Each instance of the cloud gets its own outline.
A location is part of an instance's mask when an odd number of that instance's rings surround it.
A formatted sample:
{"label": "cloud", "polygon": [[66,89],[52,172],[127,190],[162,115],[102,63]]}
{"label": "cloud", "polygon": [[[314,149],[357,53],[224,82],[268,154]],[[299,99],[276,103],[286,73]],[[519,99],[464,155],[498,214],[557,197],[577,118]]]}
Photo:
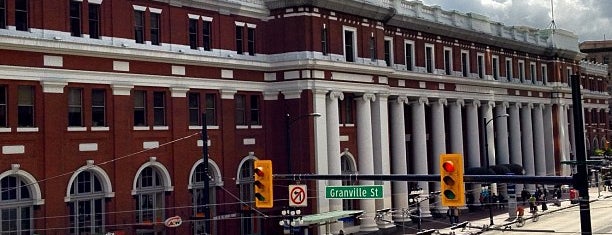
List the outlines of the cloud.
{"label": "cloud", "polygon": [[[422,0],[423,4],[428,5],[437,5],[448,11],[455,10],[466,13],[472,12],[487,16],[492,20],[510,26],[528,26],[542,29],[550,27],[552,20],[551,1],[545,0],[456,0],[452,1],[446,0]],[[606,39],[612,38],[612,1],[604,0],[552,0],[554,4],[554,11],[555,25],[559,28],[568,30],[578,35],[580,41],[591,40],[602,40],[606,35]]]}

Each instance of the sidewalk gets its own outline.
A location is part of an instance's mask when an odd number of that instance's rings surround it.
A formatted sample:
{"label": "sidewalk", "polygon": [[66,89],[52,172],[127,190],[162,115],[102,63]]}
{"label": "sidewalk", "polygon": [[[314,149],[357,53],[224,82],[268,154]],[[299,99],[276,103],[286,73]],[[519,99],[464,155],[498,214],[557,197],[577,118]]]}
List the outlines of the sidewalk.
{"label": "sidewalk", "polygon": [[[456,234],[473,234],[476,232],[480,233],[484,231],[482,229],[490,226],[490,219],[488,210],[481,210],[479,218],[471,218],[469,215],[463,218],[460,215],[460,222],[469,221],[470,230],[466,229],[463,233],[461,228],[453,230],[449,227],[438,229],[440,234],[452,234],[453,231]],[[503,228],[516,222],[514,220],[509,218],[508,209],[496,209],[493,218],[494,225],[491,226],[498,228]],[[538,212],[541,217],[551,213],[580,205],[577,203],[573,205],[567,197],[561,200],[561,206],[554,206],[551,202],[547,203],[548,207],[548,210],[543,212],[540,209]],[[597,187],[589,188],[589,200],[592,202],[600,199],[612,197],[612,192],[608,191],[601,191],[599,195]],[[532,215],[528,213],[529,208],[528,205],[525,209],[525,219],[530,219]],[[486,214],[486,218],[482,218],[482,214]]]}

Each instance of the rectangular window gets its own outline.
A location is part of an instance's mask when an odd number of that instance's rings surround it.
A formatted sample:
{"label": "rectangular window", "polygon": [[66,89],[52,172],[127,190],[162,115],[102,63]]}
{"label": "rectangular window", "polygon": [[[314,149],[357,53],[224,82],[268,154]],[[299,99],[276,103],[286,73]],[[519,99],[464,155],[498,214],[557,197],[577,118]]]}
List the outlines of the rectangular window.
{"label": "rectangular window", "polygon": [[344,46],[345,60],[348,62],[354,62],[355,60],[355,56],[354,51],[355,47],[354,42],[354,32],[349,30],[344,30]]}
{"label": "rectangular window", "polygon": [[541,65],[541,76],[543,84],[546,85],[547,83],[547,66],[545,65]]}
{"label": "rectangular window", "polygon": [[495,57],[492,57],[492,72],[494,80],[499,80],[499,58],[497,56],[493,56]]}
{"label": "rectangular window", "polygon": [[137,90],[133,92],[134,106],[134,126],[146,126],[147,124],[146,111],[146,91]]}
{"label": "rectangular window", "polygon": [[203,49],[207,51],[211,51],[212,45],[212,23],[209,21],[203,21]]}
{"label": "rectangular window", "polygon": [[572,68],[568,67],[566,68],[567,74],[567,79],[569,86],[571,86],[571,82]]}
{"label": "rectangular window", "polygon": [[512,63],[512,59],[508,58],[506,60],[506,77],[508,81],[512,81],[513,79]]}
{"label": "rectangular window", "polygon": [[353,115],[353,107],[354,97],[352,96],[345,96],[345,100],[344,100],[338,103],[344,106],[339,109],[344,111],[341,111],[341,115],[342,113],[341,123],[348,124],[354,124]]}
{"label": "rectangular window", "polygon": [[157,126],[164,126],[166,125],[165,112],[166,107],[165,96],[165,92],[154,92],[153,95],[153,103],[154,121],[154,125]]}
{"label": "rectangular window", "polygon": [[101,127],[106,126],[106,111],[105,113],[106,105],[106,93],[104,89],[93,89],[92,92],[92,126],[97,127]]}
{"label": "rectangular window", "polygon": [[409,71],[413,71],[414,57],[413,43],[411,42],[407,43],[405,43],[405,51],[406,69]]}
{"label": "rectangular window", "polygon": [[255,49],[256,51],[255,44],[255,40],[256,36],[255,32],[255,28],[248,28],[247,30],[248,36],[247,43],[248,51],[249,55],[255,55]]}
{"label": "rectangular window", "polygon": [[519,71],[519,78],[521,83],[525,82],[525,65],[523,61],[519,61],[518,63]]}
{"label": "rectangular window", "polygon": [[89,4],[88,6],[89,20],[89,34],[90,38],[99,39],[100,37],[100,6],[97,4]]}
{"label": "rectangular window", "polygon": [[83,110],[82,99],[83,89],[79,88],[69,88],[68,91],[68,126],[84,126],[83,119]]}
{"label": "rectangular window", "polygon": [[206,119],[207,125],[217,125],[216,118],[216,95],[214,94],[207,94],[205,95],[206,99]]}
{"label": "rectangular window", "polygon": [[4,29],[5,27],[6,29],[6,0],[0,0],[0,28]]}
{"label": "rectangular window", "polygon": [[250,98],[250,124],[253,125],[261,125],[261,121],[260,116],[261,112],[260,111],[260,97],[257,95],[252,95]]}
{"label": "rectangular window", "polygon": [[34,127],[34,100],[35,102],[34,93],[34,86],[18,86],[18,127]]}
{"label": "rectangular window", "polygon": [[154,45],[160,45],[160,33],[161,15],[158,13],[150,13],[150,28],[151,44]]}
{"label": "rectangular window", "polygon": [[136,43],[144,43],[144,12],[142,11],[134,11],[134,27],[135,39]]}
{"label": "rectangular window", "polygon": [[243,35],[244,27],[242,26],[236,26],[235,31],[236,29],[236,50],[238,54],[243,54],[243,39],[244,41]]}
{"label": "rectangular window", "polygon": [[393,57],[393,53],[392,42],[390,39],[385,39],[384,44],[384,55],[385,61],[387,66],[392,66],[393,60],[392,62]]}
{"label": "rectangular window", "polygon": [[426,46],[425,49],[425,62],[426,72],[429,73],[433,73],[434,67],[434,63],[433,46]]}
{"label": "rectangular window", "polygon": [[532,82],[532,84],[536,84],[537,83],[537,79],[536,64],[534,63],[530,63],[530,74]]}
{"label": "rectangular window", "polygon": [[322,53],[323,55],[327,55],[328,53],[328,32],[326,27],[325,29],[325,24],[323,28],[321,31],[321,41]]}
{"label": "rectangular window", "polygon": [[194,93],[190,92],[188,95],[188,99],[189,125],[196,126],[201,125],[200,122],[200,94],[198,93]]}
{"label": "rectangular window", "polygon": [[462,52],[461,55],[462,72],[462,76],[465,77],[469,77],[469,61],[468,52]]}
{"label": "rectangular window", "polygon": [[478,73],[478,77],[482,79],[483,78],[484,78],[485,73],[484,56],[480,54],[478,56],[477,54],[477,59]]}
{"label": "rectangular window", "polygon": [[191,49],[197,49],[198,45],[197,37],[198,27],[198,20],[196,19],[189,19],[188,26],[188,30],[189,30],[188,34],[190,46]]}
{"label": "rectangular window", "polygon": [[447,75],[451,75],[452,71],[452,59],[451,54],[452,56],[452,51],[449,49],[444,49],[444,64],[445,74]]}
{"label": "rectangular window", "polygon": [[375,62],[377,58],[376,53],[376,41],[375,37],[371,36],[369,42],[369,47],[370,57],[371,61]]}
{"label": "rectangular window", "polygon": [[73,36],[80,37],[81,35],[81,2],[77,1],[70,1],[69,7],[70,7],[69,13],[70,17],[70,25],[71,35]]}
{"label": "rectangular window", "polygon": [[8,127],[7,112],[7,87],[5,86],[0,86],[0,127]]}
{"label": "rectangular window", "polygon": [[29,26],[28,19],[28,0],[15,0],[15,25],[17,30],[22,31],[27,31]]}
{"label": "rectangular window", "polygon": [[236,95],[235,98],[235,106],[236,104],[235,111],[236,112],[235,119],[236,125],[246,125],[246,96],[244,95]]}

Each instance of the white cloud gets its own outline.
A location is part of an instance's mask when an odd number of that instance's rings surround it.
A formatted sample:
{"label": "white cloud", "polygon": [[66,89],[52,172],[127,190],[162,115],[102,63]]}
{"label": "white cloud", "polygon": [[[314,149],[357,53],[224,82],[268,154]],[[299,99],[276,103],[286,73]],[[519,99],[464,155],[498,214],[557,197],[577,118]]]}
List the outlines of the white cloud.
{"label": "white cloud", "polygon": [[[551,1],[547,0],[421,0],[426,5],[439,5],[445,10],[456,10],[462,12],[472,12],[487,16],[493,21],[499,22],[505,25],[523,25],[541,29],[550,27],[552,20]],[[566,29],[578,35],[580,41],[589,40],[602,40],[606,34],[606,39],[612,38],[612,1],[606,0],[553,0],[554,6],[554,15],[557,28]]]}

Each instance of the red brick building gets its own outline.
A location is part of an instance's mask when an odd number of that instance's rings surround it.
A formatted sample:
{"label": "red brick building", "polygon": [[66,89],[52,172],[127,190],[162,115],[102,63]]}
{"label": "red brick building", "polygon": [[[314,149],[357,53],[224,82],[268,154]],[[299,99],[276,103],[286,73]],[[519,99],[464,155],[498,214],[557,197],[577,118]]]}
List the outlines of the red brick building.
{"label": "red brick building", "polygon": [[[484,165],[487,150],[491,164],[521,163],[529,175],[567,175],[571,172],[559,163],[573,158],[574,148],[569,76],[583,71],[576,36],[570,32],[506,26],[480,15],[451,12],[413,2],[395,0],[361,1],[332,0],[311,2],[278,0],[153,1],[135,0],[0,0],[0,211],[0,233],[19,234],[204,234],[205,229],[214,234],[281,234],[280,212],[287,204],[287,182],[275,181],[275,208],[253,209],[253,159],[273,159],[275,173],[352,174],[436,174],[438,154],[448,152],[464,153],[467,168]],[[361,181],[350,182],[330,181],[307,182],[310,190],[306,214],[337,210],[360,209],[366,212],[360,224],[333,223],[330,233],[390,229],[394,224],[373,220],[376,208],[408,208],[408,183]],[[588,139],[599,144],[606,143],[607,80],[585,68],[582,78],[585,114],[589,119]],[[325,200],[324,186],[342,184],[384,184],[385,197],[378,200]],[[211,218],[201,218],[204,190],[203,143],[209,146]],[[179,215],[184,223],[176,228],[164,227],[163,220]],[[434,202],[420,205],[426,217],[441,207]],[[209,138],[205,143],[199,139],[205,111]],[[417,183],[426,192],[436,190],[437,184]],[[390,220],[401,222],[408,220],[397,213]],[[324,235],[326,227],[309,228]],[[204,228],[204,221],[211,221],[211,228]]]}

